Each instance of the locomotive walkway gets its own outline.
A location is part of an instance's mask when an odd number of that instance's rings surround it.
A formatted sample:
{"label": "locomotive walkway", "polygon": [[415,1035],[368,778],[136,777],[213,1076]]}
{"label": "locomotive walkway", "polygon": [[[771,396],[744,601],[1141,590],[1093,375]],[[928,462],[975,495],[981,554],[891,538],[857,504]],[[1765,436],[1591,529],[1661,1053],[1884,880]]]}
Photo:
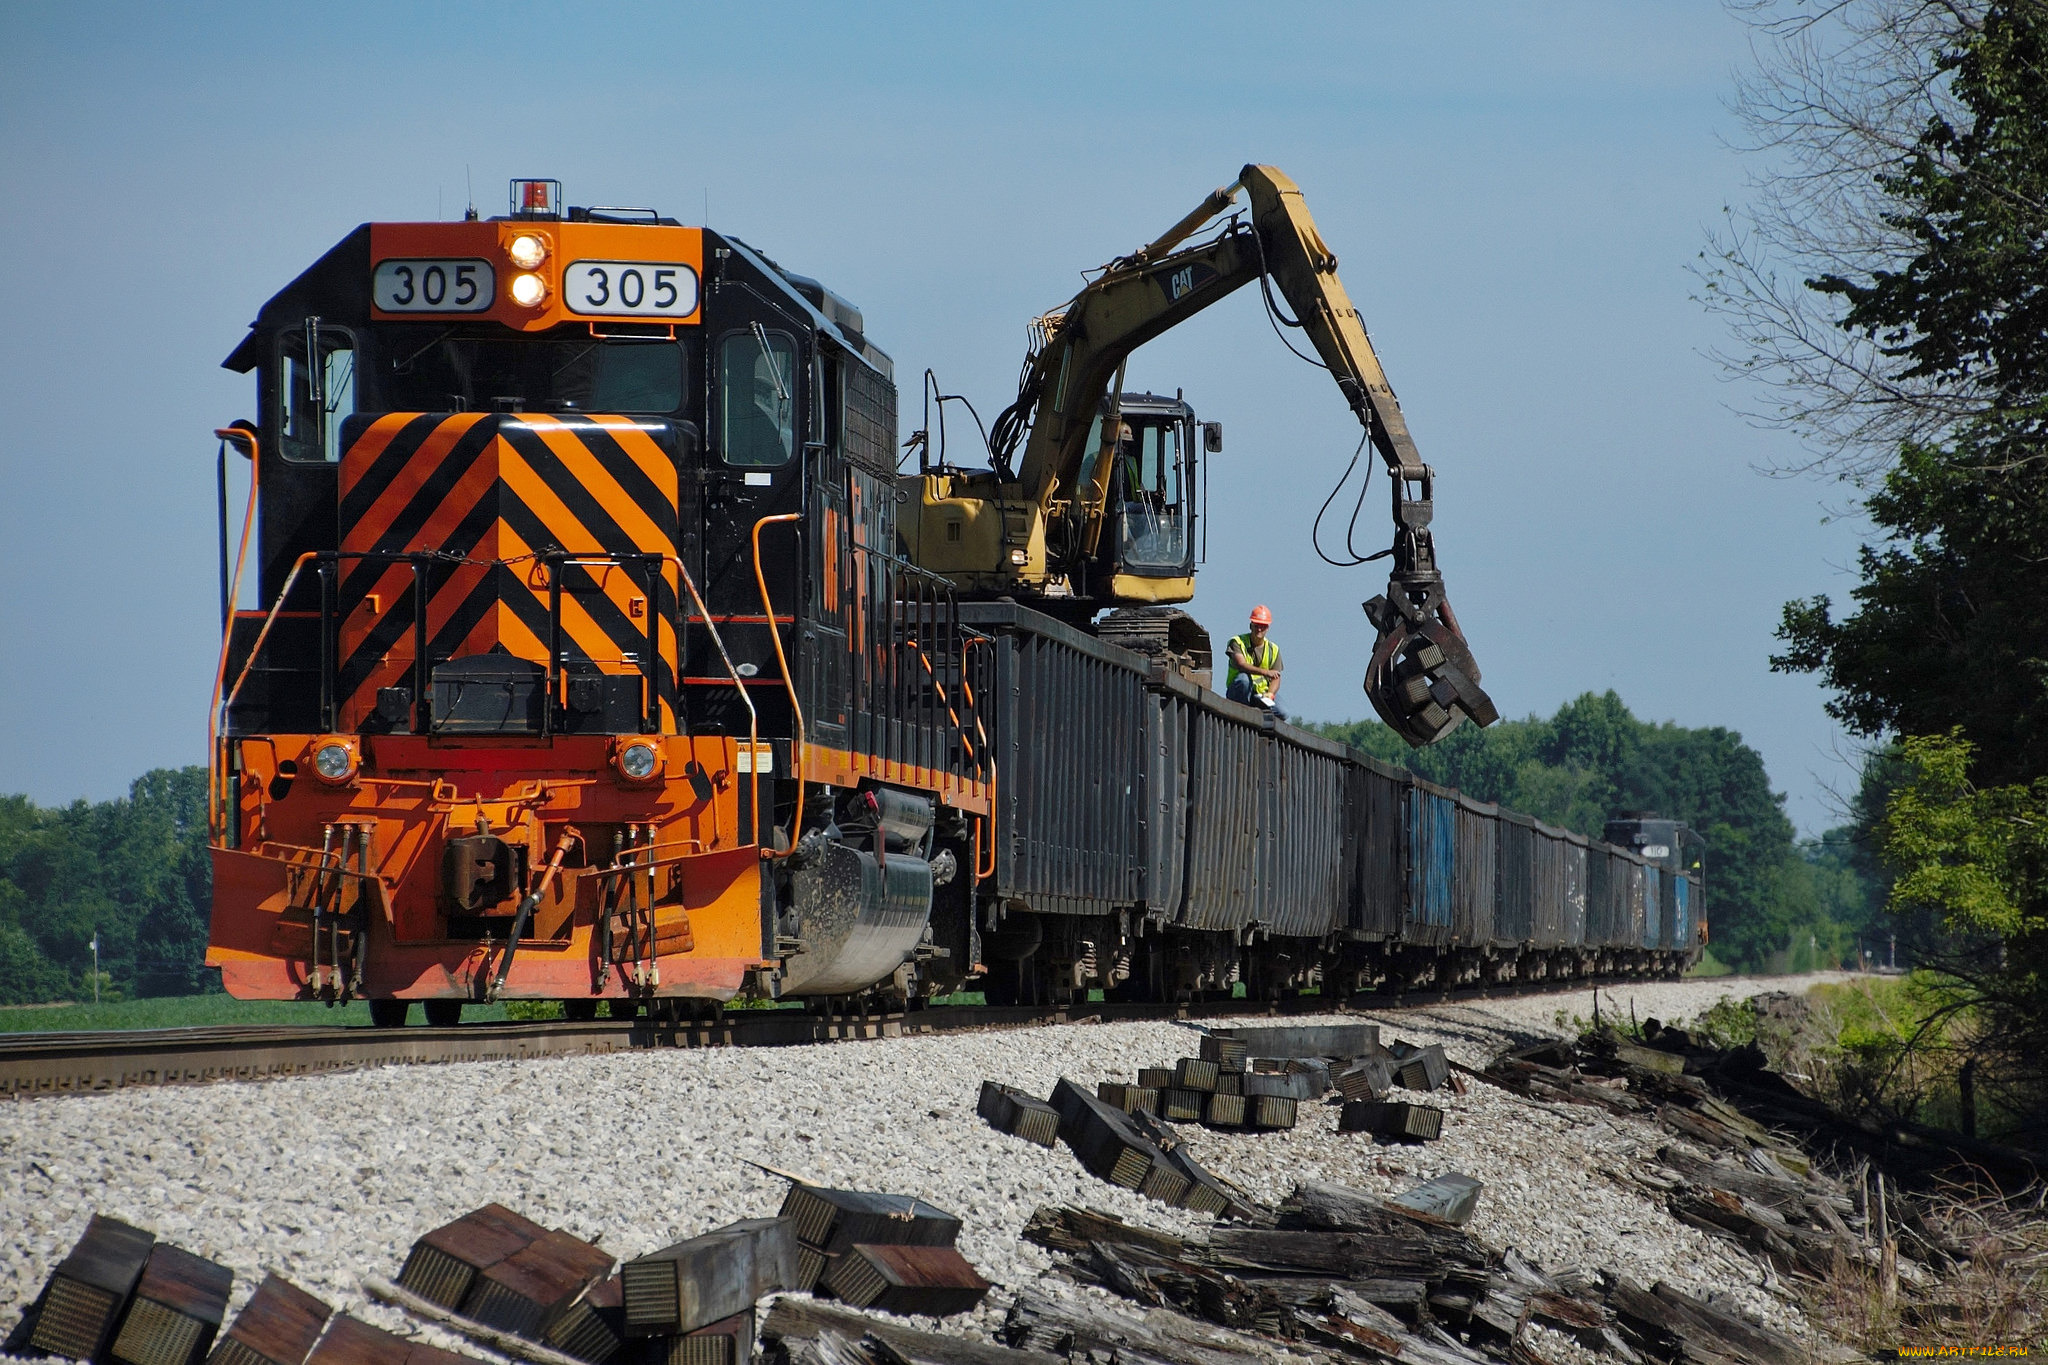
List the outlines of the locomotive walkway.
{"label": "locomotive walkway", "polygon": [[382,1028],[371,1026],[221,1026],[155,1030],[60,1032],[10,1035],[0,1046],[0,1096],[22,1098],[112,1091],[129,1087],[277,1078],[375,1067],[587,1055],[635,1049],[725,1047],[775,1047],[982,1030],[1053,1026],[1086,1020],[1129,1021],[1256,1017],[1339,1012],[1367,1008],[1379,1012],[1509,995],[1581,992],[1616,983],[1571,981],[1413,992],[1405,996],[1301,997],[1275,1002],[1240,999],[1168,1004],[1089,1002],[1061,1008],[959,1005],[893,1012],[822,1012],[792,1009],[727,1011],[715,1019],[525,1022]]}

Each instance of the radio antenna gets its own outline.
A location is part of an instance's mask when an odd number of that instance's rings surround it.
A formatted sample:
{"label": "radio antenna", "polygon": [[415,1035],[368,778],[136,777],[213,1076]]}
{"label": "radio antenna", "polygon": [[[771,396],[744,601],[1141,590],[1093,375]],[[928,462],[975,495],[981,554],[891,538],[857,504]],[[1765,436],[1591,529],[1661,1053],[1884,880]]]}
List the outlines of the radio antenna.
{"label": "radio antenna", "polygon": [[465,164],[465,178],[467,205],[465,216],[465,221],[476,221],[478,217],[474,201],[473,180],[470,166]]}

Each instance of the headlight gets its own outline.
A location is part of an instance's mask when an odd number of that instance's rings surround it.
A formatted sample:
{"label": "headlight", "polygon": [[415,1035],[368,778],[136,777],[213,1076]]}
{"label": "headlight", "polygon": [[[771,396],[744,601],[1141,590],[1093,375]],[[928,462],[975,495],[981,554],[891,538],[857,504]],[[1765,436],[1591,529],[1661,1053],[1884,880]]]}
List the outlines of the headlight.
{"label": "headlight", "polygon": [[547,288],[545,281],[538,275],[529,273],[515,276],[510,284],[510,292],[514,301],[523,307],[536,307],[546,298]]}
{"label": "headlight", "polygon": [[351,747],[345,743],[330,741],[318,745],[314,751],[313,765],[317,775],[324,780],[334,783],[344,782],[353,776],[355,769],[355,756]]}
{"label": "headlight", "polygon": [[1024,567],[1028,559],[1026,551],[1022,549],[1012,549],[1010,553],[1010,561],[1014,567]]}
{"label": "headlight", "polygon": [[521,235],[512,239],[506,251],[513,264],[522,270],[534,270],[546,257],[548,249],[545,240],[535,235]]}
{"label": "headlight", "polygon": [[635,742],[626,745],[618,752],[617,765],[622,775],[632,781],[643,781],[653,776],[657,768],[658,758],[654,745],[647,742]]}

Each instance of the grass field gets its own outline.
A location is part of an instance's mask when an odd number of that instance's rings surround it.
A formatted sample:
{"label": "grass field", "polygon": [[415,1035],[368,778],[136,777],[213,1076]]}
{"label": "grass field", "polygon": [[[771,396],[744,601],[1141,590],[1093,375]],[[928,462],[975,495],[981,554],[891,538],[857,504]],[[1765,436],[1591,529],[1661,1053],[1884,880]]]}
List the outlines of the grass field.
{"label": "grass field", "polygon": [[[368,1007],[360,1002],[334,1007],[312,1002],[240,1001],[219,993],[205,995],[151,998],[94,1005],[90,1002],[28,1007],[0,1007],[0,1033],[43,1032],[79,1030],[121,1030],[223,1025],[369,1025]],[[507,1018],[504,1005],[472,1005],[464,1010],[464,1021],[495,1021]],[[421,1023],[420,1010],[412,1010],[412,1022]]]}

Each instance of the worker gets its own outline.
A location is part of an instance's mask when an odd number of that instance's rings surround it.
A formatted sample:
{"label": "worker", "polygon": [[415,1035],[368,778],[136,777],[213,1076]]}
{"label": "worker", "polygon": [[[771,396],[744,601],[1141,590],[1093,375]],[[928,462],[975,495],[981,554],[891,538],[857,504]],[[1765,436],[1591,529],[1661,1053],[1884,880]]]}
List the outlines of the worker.
{"label": "worker", "polygon": [[1248,632],[1230,638],[1226,649],[1228,664],[1226,695],[1230,700],[1263,707],[1283,716],[1277,705],[1282,669],[1280,649],[1266,636],[1272,620],[1271,611],[1262,603],[1251,611]]}

